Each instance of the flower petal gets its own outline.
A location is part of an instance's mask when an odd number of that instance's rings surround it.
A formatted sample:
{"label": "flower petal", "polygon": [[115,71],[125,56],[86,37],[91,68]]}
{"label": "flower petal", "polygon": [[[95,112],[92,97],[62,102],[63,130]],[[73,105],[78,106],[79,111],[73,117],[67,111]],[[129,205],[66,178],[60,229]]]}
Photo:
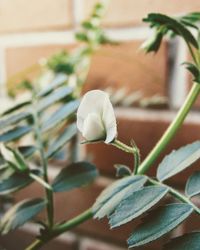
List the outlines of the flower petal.
{"label": "flower petal", "polygon": [[[94,140],[103,139],[102,136],[104,136],[105,142],[109,143],[114,140],[117,135],[117,129],[116,120],[113,108],[108,95],[106,92],[99,90],[93,90],[86,93],[83,98],[77,112],[77,125],[78,129],[82,132],[84,137],[88,140],[92,138]],[[90,113],[92,116],[87,117]]]}
{"label": "flower petal", "polygon": [[90,113],[84,121],[83,130],[83,136],[86,140],[91,141],[99,140],[104,139],[105,139],[105,131],[104,127],[102,123],[101,117],[99,116],[95,113]]}

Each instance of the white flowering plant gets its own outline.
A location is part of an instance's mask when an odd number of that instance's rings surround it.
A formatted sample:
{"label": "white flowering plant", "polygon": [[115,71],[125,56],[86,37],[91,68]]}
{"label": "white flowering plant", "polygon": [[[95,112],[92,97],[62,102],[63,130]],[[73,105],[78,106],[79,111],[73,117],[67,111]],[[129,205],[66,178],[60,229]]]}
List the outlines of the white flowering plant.
{"label": "white flowering plant", "polygon": [[[175,19],[165,15],[151,13],[143,20],[149,23],[154,30],[154,36],[143,45],[146,52],[157,51],[164,36],[181,36],[186,42],[193,61],[185,63],[186,67],[193,75],[193,86],[174,120],[158,142],[142,163],[139,151],[133,140],[128,146],[118,139],[116,118],[108,94],[99,90],[92,90],[85,94],[79,103],[77,99],[77,92],[75,92],[61,80],[48,85],[47,89],[38,92],[34,87],[32,91],[33,95],[31,100],[19,104],[3,113],[0,120],[0,133],[1,148],[0,169],[1,173],[0,182],[0,195],[10,194],[24,188],[36,180],[45,189],[45,197],[24,200],[14,205],[2,216],[0,226],[1,234],[6,234],[33,219],[41,211],[46,207],[46,220],[35,222],[40,230],[37,239],[25,249],[30,250],[42,248],[49,241],[89,219],[100,219],[107,216],[111,228],[119,227],[144,215],[143,220],[135,230],[131,232],[127,242],[129,248],[136,248],[142,246],[158,239],[170,232],[183,222],[193,213],[200,215],[200,209],[191,198],[200,194],[200,172],[196,172],[187,180],[185,193],[181,193],[172,186],[168,185],[165,181],[189,167],[200,158],[200,140],[180,148],[164,157],[157,169],[157,173],[155,178],[149,176],[145,173],[151,168],[162,152],[174,137],[200,93],[200,50],[199,29],[197,24],[200,20],[200,13],[192,13]],[[117,173],[120,178],[103,191],[94,203],[92,207],[75,217],[63,222],[55,221],[54,216],[54,197],[57,192],[63,192],[82,187],[94,180],[98,175],[98,171],[93,164],[86,162],[74,162],[62,169],[52,182],[49,178],[48,164],[53,155],[59,151],[77,132],[75,121],[75,115],[77,115],[77,126],[84,139],[83,143],[105,143],[133,155],[134,169],[122,165],[117,169]],[[88,33],[79,33],[78,38],[89,43],[89,48],[96,49],[97,45],[105,41],[101,31],[97,25],[103,9],[103,5],[97,5],[95,11],[92,15],[90,21],[84,23],[84,28],[94,32],[97,39],[91,41],[88,37]],[[164,246],[164,250],[183,250],[187,249],[196,250],[200,247],[200,231],[186,234],[171,240]],[[32,132],[35,141],[35,145],[20,146],[14,142],[23,136]],[[39,153],[39,166],[32,167],[29,160],[35,153]],[[47,140],[47,144],[43,142],[44,134],[48,135],[50,131],[54,141]],[[163,205],[163,200],[166,195],[170,195],[172,202]],[[48,108],[57,103],[53,111],[46,112]],[[194,36],[190,29],[195,30],[198,36]],[[51,65],[55,63],[55,57]],[[162,205],[158,202],[162,201]]]}

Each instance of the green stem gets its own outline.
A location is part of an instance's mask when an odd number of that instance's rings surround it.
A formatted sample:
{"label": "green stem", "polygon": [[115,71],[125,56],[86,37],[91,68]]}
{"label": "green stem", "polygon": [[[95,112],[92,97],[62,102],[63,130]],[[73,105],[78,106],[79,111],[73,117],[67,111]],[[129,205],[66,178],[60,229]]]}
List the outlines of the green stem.
{"label": "green stem", "polygon": [[[49,183],[48,176],[48,166],[45,154],[43,147],[43,143],[41,138],[42,136],[41,130],[40,128],[37,110],[36,104],[35,106],[33,102],[33,107],[35,107],[33,111],[34,129],[37,143],[41,158],[42,168],[43,166],[43,176],[44,180],[47,184]],[[45,189],[47,200],[47,215],[48,223],[50,228],[53,226],[54,216],[53,197],[53,193],[52,190],[46,187]]]}
{"label": "green stem", "polygon": [[116,139],[115,139],[113,143],[110,144],[128,153],[134,154],[136,150],[135,149],[134,147],[127,146],[127,145],[123,143]]}
{"label": "green stem", "polygon": [[144,174],[152,165],[157,159],[160,154],[165,148],[171,140],[181,126],[183,122],[191,108],[193,104],[196,100],[200,92],[200,84],[196,83],[195,82],[189,94],[184,103],[173,122],[172,122],[166,131],[153,149],[146,158],[141,164],[138,170],[138,174]]}
{"label": "green stem", "polygon": [[39,238],[24,250],[34,250],[39,249],[45,244],[54,238],[63,233],[77,226],[87,220],[92,218],[93,216],[92,209],[90,208],[74,218],[65,223],[58,225],[54,228],[52,228],[52,229],[46,237],[40,240]]}
{"label": "green stem", "polygon": [[154,185],[158,185],[168,188],[169,192],[170,193],[179,200],[192,206],[195,212],[200,215],[200,209],[192,202],[191,201],[188,197],[184,195],[175,189],[165,184],[153,179],[149,177],[148,179],[150,183]]}

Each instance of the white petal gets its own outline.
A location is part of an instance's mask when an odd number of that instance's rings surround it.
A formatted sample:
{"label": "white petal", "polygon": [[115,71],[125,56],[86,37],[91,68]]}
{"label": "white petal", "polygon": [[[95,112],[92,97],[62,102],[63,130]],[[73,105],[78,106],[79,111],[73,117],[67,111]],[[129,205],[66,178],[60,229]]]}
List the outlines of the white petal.
{"label": "white petal", "polygon": [[95,113],[90,113],[86,118],[84,121],[83,130],[83,136],[86,140],[91,141],[105,139],[105,130],[100,116],[99,116]]}
{"label": "white petal", "polygon": [[117,135],[117,129],[116,118],[114,112],[113,107],[109,99],[107,99],[109,98],[105,99],[103,109],[103,113],[102,120],[103,120],[106,131],[106,138],[105,143],[109,143],[114,140]]}
{"label": "white petal", "polygon": [[104,102],[107,97],[108,100],[108,96],[107,93],[104,92],[99,90],[94,90],[87,92],[83,97],[80,105],[77,112],[77,126],[78,128],[82,133],[83,129],[83,125],[84,121],[89,113],[96,113],[102,115],[103,111]]}
{"label": "white petal", "polygon": [[[114,139],[117,135],[117,129],[116,120],[113,108],[108,95],[106,92],[99,90],[93,90],[88,92],[84,95],[84,96],[77,112],[77,126],[79,130],[86,135],[91,134],[88,136],[94,140],[95,140],[99,139],[101,134],[106,135],[104,139],[106,143],[109,143],[114,140]],[[102,123],[104,130],[104,134],[102,130],[101,132],[102,127],[99,125],[99,121],[95,121],[93,118],[87,118],[89,114],[91,114],[91,113],[95,114],[99,117],[101,118]],[[86,118],[90,120],[88,121],[87,119],[87,126],[85,126],[85,120]],[[88,128],[90,126],[91,126],[92,129],[89,133]],[[89,121],[93,124],[90,125],[89,126]],[[96,131],[97,135],[93,134]],[[95,126],[97,126],[96,130],[95,127]],[[84,135],[83,136],[87,139]]]}

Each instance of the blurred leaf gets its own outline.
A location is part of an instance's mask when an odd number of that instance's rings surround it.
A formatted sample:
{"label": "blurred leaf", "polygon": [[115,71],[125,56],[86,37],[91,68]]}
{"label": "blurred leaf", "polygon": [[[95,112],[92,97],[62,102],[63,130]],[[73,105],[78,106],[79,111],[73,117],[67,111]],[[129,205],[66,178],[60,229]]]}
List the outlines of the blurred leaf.
{"label": "blurred leaf", "polygon": [[200,141],[197,141],[193,143],[180,148],[180,149],[172,151],[172,153],[171,153],[165,157],[158,167],[157,174],[157,178],[161,181],[163,181],[173,176],[187,168],[187,167],[191,165],[197,160],[200,158]]}
{"label": "blurred leaf", "polygon": [[147,177],[137,175],[139,176],[129,176],[115,182],[106,188],[99,196],[93,206],[94,219],[95,218],[96,218],[100,219],[111,214],[115,209],[130,192],[133,192],[140,189],[145,183],[147,181]]}
{"label": "blurred leaf", "polygon": [[22,146],[18,147],[19,152],[26,158],[27,158],[33,155],[37,149],[35,146],[31,145],[29,146]]}
{"label": "blurred leaf", "polygon": [[9,209],[2,218],[1,221],[0,227],[2,235],[6,234],[11,231],[21,226],[38,214],[45,206],[47,202],[42,199],[38,198],[36,199],[25,200],[23,201],[18,203]]}
{"label": "blurred leaf", "polygon": [[68,76],[64,74],[58,73],[53,80],[45,89],[40,91],[37,95],[39,97],[43,97],[47,95],[57,88],[58,87],[64,83],[68,80]]}
{"label": "blurred leaf", "polygon": [[91,182],[92,181],[98,176],[98,172],[95,166],[87,162],[79,162],[77,163],[73,163],[61,170],[61,171],[55,179],[52,185],[54,192],[60,192],[72,190],[72,189],[84,186]]}
{"label": "blurred leaf", "polygon": [[0,142],[7,142],[16,140],[30,132],[32,129],[32,127],[30,126],[16,126],[16,127],[2,134],[0,134]]}
{"label": "blurred leaf", "polygon": [[116,169],[116,176],[119,177],[123,177],[131,175],[131,171],[129,167],[121,164],[115,164],[114,166]]}
{"label": "blurred leaf", "polygon": [[199,250],[200,248],[200,232],[191,232],[193,233],[189,233],[182,236],[177,237],[173,239],[168,243],[164,246],[164,250]]}
{"label": "blurred leaf", "polygon": [[193,79],[195,82],[200,83],[200,71],[199,69],[195,64],[187,62],[188,63],[184,63],[185,66],[186,64],[186,67],[191,74],[193,75],[194,79]]}
{"label": "blurred leaf", "polygon": [[44,131],[48,131],[47,130],[54,127],[58,124],[62,122],[63,120],[67,119],[70,115],[74,114],[78,107],[80,103],[80,101],[78,100],[73,100],[63,105],[51,115],[51,117],[45,121],[42,127],[43,132]]}
{"label": "blurred leaf", "polygon": [[22,112],[20,113],[16,113],[18,114],[11,115],[0,120],[0,129],[4,129],[8,126],[15,124],[21,121],[30,117],[31,115],[30,113],[26,112]]}
{"label": "blurred leaf", "polygon": [[150,187],[145,187],[134,192],[127,196],[116,209],[114,213],[110,216],[110,220],[109,222],[112,228],[125,224],[141,215],[151,208],[153,206],[159,202],[167,193],[169,188],[157,186],[148,186]]}
{"label": "blurred leaf", "polygon": [[198,44],[196,40],[192,34],[181,22],[177,21],[177,20],[165,15],[157,13],[152,13],[148,15],[147,18],[143,19],[144,22],[149,22],[151,26],[151,27],[155,27],[159,32],[163,32],[163,34],[170,31],[174,32],[174,34],[178,35],[182,37],[183,37],[186,42],[191,44],[196,48],[198,49]]}
{"label": "blurred leaf", "polygon": [[153,214],[149,214],[142,224],[138,226],[129,238],[128,240],[128,244],[130,248],[132,247],[136,247],[141,246],[157,239],[169,232],[175,228],[180,224],[192,213],[193,209],[190,205],[182,203],[183,204],[179,203],[180,204],[172,204],[160,207],[157,209],[153,211]]}
{"label": "blurred leaf", "polygon": [[180,20],[182,21],[186,21],[191,23],[195,23],[200,21],[200,12],[193,12],[191,13],[190,13],[186,15],[181,17]]}
{"label": "blurred leaf", "polygon": [[12,149],[1,144],[0,150],[1,148],[1,154],[6,162],[14,169],[17,171],[23,172],[29,169],[22,154],[16,149]]}
{"label": "blurred leaf", "polygon": [[77,127],[75,123],[69,125],[59,137],[49,146],[48,151],[46,155],[47,158],[51,157],[61,149],[72,137],[76,135],[77,131]]}
{"label": "blurred leaf", "polygon": [[[14,173],[11,176],[0,181],[0,195],[2,195],[9,194],[9,193],[17,191],[25,187],[33,182],[33,180],[30,176],[29,178],[29,173],[16,173],[18,172]],[[40,173],[40,171],[38,170],[31,170],[30,172],[36,175],[39,175]]]}
{"label": "blurred leaf", "polygon": [[54,92],[49,95],[45,97],[39,101],[38,106],[38,111],[41,111],[47,108],[53,104],[57,102],[62,100],[64,98],[72,93],[72,89],[68,87],[64,86],[65,87],[60,87],[60,88],[55,90]]}
{"label": "blurred leaf", "polygon": [[31,104],[31,101],[23,101],[25,102],[21,102],[10,108],[5,111],[1,116],[7,115],[13,112],[19,110],[17,109],[21,109],[23,107]]}
{"label": "blurred leaf", "polygon": [[200,171],[198,171],[194,173],[188,180],[186,186],[186,194],[190,197],[200,194]]}
{"label": "blurred leaf", "polygon": [[148,52],[146,53],[153,51],[153,52],[157,52],[159,50],[163,37],[163,36],[162,32],[155,32],[153,36],[151,36],[151,38],[147,40],[142,44],[141,48],[145,50],[145,52]]}

